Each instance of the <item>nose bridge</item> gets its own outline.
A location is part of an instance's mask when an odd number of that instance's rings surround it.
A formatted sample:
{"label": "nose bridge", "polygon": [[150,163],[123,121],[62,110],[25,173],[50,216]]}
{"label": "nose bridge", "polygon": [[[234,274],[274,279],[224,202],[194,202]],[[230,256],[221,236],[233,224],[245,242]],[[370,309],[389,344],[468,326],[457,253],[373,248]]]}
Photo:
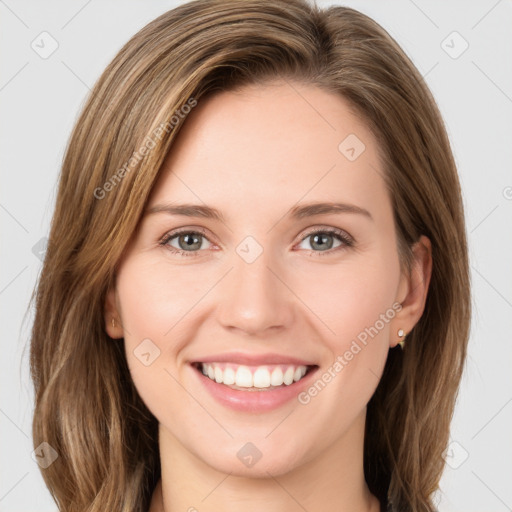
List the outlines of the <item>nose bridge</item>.
{"label": "nose bridge", "polygon": [[226,327],[236,328],[254,334],[265,330],[271,327],[282,327],[290,324],[292,317],[292,295],[281,281],[275,274],[279,274],[279,262],[272,257],[273,253],[270,249],[265,249],[254,237],[248,236],[236,247],[233,256],[233,269],[222,285],[219,313],[219,321]]}

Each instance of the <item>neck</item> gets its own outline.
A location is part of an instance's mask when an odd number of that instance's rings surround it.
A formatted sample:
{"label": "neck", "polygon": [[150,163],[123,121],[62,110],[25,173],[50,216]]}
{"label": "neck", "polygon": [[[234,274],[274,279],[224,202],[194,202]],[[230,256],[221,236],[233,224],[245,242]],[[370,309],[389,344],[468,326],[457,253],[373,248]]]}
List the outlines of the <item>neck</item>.
{"label": "neck", "polygon": [[150,512],[168,512],[201,510],[205,508],[213,512],[237,512],[241,509],[247,512],[287,512],[297,511],[298,507],[309,512],[380,512],[380,504],[376,497],[370,493],[364,478],[363,460],[364,427],[365,415],[363,413],[337,442],[315,456],[301,463],[292,461],[288,472],[275,475],[270,467],[265,471],[266,476],[252,478],[235,472],[227,473],[217,470],[183,446],[165,427],[159,425],[159,440],[162,474],[153,494]]}

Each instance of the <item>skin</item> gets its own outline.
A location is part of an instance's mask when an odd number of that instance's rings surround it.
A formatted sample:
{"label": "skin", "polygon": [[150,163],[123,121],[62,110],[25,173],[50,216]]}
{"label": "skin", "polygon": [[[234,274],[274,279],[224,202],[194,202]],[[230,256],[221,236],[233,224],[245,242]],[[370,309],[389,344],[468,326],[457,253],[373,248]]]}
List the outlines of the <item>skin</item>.
{"label": "skin", "polygon": [[[224,92],[199,102],[187,118],[150,197],[148,208],[164,203],[187,202],[212,206],[222,211],[226,221],[157,213],[145,215],[119,266],[115,287],[108,292],[105,308],[106,329],[112,338],[123,338],[130,371],[139,394],[158,420],[162,477],[154,491],[150,512],[170,512],[191,510],[267,512],[379,511],[379,501],[370,493],[363,475],[363,448],[366,407],[379,382],[389,350],[399,342],[398,328],[410,333],[424,310],[432,266],[430,241],[424,236],[414,247],[414,268],[409,276],[400,273],[391,200],[385,187],[375,138],[343,98],[310,85],[278,82],[270,85],[247,86],[236,92]],[[214,401],[188,363],[208,355],[236,350],[248,353],[276,352],[303,358],[320,366],[319,375],[348,350],[353,340],[398,301],[402,308],[307,406],[293,400],[273,411],[256,414],[233,411]],[[374,220],[355,213],[332,213],[296,220],[286,215],[293,205],[319,201],[340,201],[368,209]],[[204,229],[206,234],[186,257],[172,253],[169,246],[186,251],[187,245],[176,236],[166,247],[157,244],[164,235],[177,228]],[[306,231],[313,227],[342,229],[355,240],[353,247],[345,246],[332,234],[320,247]],[[367,147],[357,159],[351,162],[337,148],[348,134],[355,134]],[[147,367],[132,352],[147,337],[161,350],[160,355]],[[235,250],[250,234],[264,251],[253,263],[247,263]],[[236,454],[250,440],[263,455],[253,467],[245,467]]]}

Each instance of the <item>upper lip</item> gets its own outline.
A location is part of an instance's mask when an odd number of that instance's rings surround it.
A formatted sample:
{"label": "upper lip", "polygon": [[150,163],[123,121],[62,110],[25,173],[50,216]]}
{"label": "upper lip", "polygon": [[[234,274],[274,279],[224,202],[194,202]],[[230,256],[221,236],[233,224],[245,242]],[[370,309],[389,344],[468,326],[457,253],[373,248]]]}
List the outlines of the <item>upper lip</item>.
{"label": "upper lip", "polygon": [[197,363],[229,362],[237,364],[252,366],[262,366],[266,364],[272,364],[276,365],[281,364],[289,364],[301,366],[315,366],[315,364],[298,358],[273,353],[259,354],[247,354],[239,352],[229,352],[199,358],[192,361],[192,364]]}

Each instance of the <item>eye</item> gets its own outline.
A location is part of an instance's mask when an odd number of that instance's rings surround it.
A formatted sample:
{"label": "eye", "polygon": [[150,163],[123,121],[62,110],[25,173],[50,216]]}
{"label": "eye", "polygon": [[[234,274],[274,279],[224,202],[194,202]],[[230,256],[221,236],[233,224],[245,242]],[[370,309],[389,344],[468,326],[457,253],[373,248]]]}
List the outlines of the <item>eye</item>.
{"label": "eye", "polygon": [[[207,239],[204,233],[200,230],[196,231],[192,230],[183,230],[172,232],[164,236],[158,245],[169,247],[172,252],[185,256],[192,256],[198,250],[202,248],[202,241]],[[170,244],[171,241],[175,242],[177,246]]]}
{"label": "eye", "polygon": [[[332,253],[354,245],[354,241],[348,234],[341,230],[334,228],[326,228],[320,229],[316,228],[315,230],[311,231],[302,239],[301,244],[307,240],[311,240],[310,245],[314,248],[320,249],[318,250],[309,250],[314,254],[318,256],[324,256],[324,253],[332,254]],[[341,243],[332,250],[333,246],[333,239],[337,240]]]}
{"label": "eye", "polygon": [[[309,239],[313,249],[306,249],[318,256],[322,256],[326,253],[331,254],[336,251],[345,249],[354,245],[354,240],[348,234],[341,230],[334,228],[317,228],[307,233],[300,242],[302,243]],[[183,229],[168,233],[160,240],[159,245],[164,246],[173,252],[182,256],[192,256],[203,248],[203,241],[208,239],[205,234],[201,229],[195,230]],[[333,239],[338,240],[339,244],[333,248]]]}

